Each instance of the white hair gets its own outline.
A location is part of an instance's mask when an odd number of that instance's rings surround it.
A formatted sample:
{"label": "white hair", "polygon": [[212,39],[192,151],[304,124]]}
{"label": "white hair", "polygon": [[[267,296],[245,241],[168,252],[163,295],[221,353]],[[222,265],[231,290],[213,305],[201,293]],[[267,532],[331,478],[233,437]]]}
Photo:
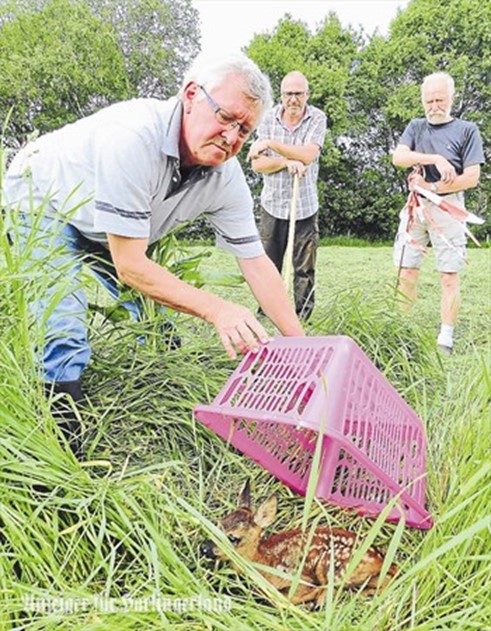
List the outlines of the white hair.
{"label": "white hair", "polygon": [[436,81],[444,81],[447,85],[448,90],[450,97],[453,97],[455,90],[455,86],[454,79],[448,73],[444,72],[436,72],[426,76],[423,81],[421,87],[422,95],[424,90],[428,83]]}
{"label": "white hair", "polygon": [[273,101],[271,85],[269,79],[250,58],[242,54],[231,54],[212,59],[198,56],[184,78],[178,95],[182,95],[184,89],[191,81],[204,86],[210,90],[225,83],[226,79],[233,74],[241,76],[244,80],[247,96],[261,103],[261,117],[264,112],[272,107]]}

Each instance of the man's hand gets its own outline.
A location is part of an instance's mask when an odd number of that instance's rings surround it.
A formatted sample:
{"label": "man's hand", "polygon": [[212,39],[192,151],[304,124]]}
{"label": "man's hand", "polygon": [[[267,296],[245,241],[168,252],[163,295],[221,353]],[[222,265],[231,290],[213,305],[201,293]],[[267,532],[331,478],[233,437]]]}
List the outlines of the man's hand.
{"label": "man's hand", "polygon": [[456,170],[453,166],[447,159],[442,156],[438,156],[434,163],[436,167],[439,172],[443,183],[452,183],[457,176]]}
{"label": "man's hand", "polygon": [[247,157],[248,160],[252,160],[256,159],[269,148],[269,139],[262,139],[254,141],[249,150]]}
{"label": "man's hand", "polygon": [[414,186],[416,185],[422,188],[426,189],[431,190],[431,184],[426,181],[422,175],[416,172],[411,172],[408,177],[408,186],[411,191],[414,191]]}
{"label": "man's hand", "polygon": [[269,337],[262,326],[247,308],[224,300],[203,290],[189,285],[146,256],[147,240],[130,238],[112,234],[108,234],[109,247],[120,280],[156,301],[179,311],[197,316],[214,325],[229,356],[234,360],[237,356],[236,349],[244,353],[250,350],[259,351],[260,344],[269,342]]}
{"label": "man's hand", "polygon": [[258,352],[261,343],[267,343],[270,339],[264,328],[254,316],[250,310],[240,305],[226,301],[222,301],[214,311],[208,313],[206,318],[210,323],[214,325],[229,357],[234,360],[237,356],[237,350],[244,354],[249,351]]}
{"label": "man's hand", "polygon": [[307,167],[303,162],[295,160],[288,160],[286,167],[291,175],[297,175],[302,178],[306,173]]}
{"label": "man's hand", "polygon": [[440,180],[443,185],[448,185],[453,183],[458,176],[455,169],[449,161],[440,154],[432,154],[419,152],[411,150],[409,146],[403,144],[399,144],[394,151],[392,162],[397,167],[407,168],[419,165],[425,166],[430,165],[434,165],[440,175]]}

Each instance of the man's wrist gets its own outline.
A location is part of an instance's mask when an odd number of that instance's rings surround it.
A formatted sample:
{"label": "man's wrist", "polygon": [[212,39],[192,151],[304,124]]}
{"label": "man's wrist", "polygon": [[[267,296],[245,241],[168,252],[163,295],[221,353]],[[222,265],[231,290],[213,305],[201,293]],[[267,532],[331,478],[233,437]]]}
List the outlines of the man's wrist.
{"label": "man's wrist", "polygon": [[432,182],[430,186],[430,190],[434,193],[438,193],[438,192],[440,189],[440,183],[438,182]]}

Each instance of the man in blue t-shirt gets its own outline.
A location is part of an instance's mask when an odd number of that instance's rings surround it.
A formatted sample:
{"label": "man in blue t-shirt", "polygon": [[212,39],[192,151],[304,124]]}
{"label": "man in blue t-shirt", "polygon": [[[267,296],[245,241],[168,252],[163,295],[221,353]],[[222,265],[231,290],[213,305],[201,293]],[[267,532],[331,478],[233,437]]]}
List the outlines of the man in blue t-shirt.
{"label": "man in blue t-shirt", "polygon": [[[464,191],[477,186],[480,175],[480,166],[484,161],[482,142],[478,129],[474,123],[456,119],[450,116],[454,93],[454,81],[448,73],[439,72],[427,76],[422,83],[422,102],[427,118],[412,120],[403,133],[393,155],[393,165],[406,168],[421,165],[422,173],[412,173],[409,178],[410,190],[416,185],[438,194],[459,205],[464,206]],[[441,329],[437,339],[438,348],[447,355],[453,351],[453,332],[461,304],[458,274],[466,261],[466,242],[465,225],[425,199],[421,199],[425,207],[423,215],[418,213],[408,231],[408,212],[406,207],[403,211],[394,249],[394,264],[400,268],[399,290],[406,296],[409,308],[416,299],[416,286],[426,246],[429,241],[434,249],[437,269],[440,273],[442,290],[441,309]]]}

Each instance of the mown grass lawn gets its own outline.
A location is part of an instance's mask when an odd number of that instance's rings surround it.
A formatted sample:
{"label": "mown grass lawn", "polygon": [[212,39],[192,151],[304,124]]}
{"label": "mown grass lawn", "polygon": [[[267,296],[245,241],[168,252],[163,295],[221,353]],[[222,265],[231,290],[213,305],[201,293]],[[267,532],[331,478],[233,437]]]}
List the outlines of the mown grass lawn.
{"label": "mown grass lawn", "polygon": [[[368,302],[387,301],[390,308],[397,276],[397,268],[392,265],[392,249],[388,247],[360,247],[326,246],[319,249],[316,280],[317,286],[316,317],[321,318],[327,308],[336,298],[350,292],[361,291]],[[456,361],[469,347],[489,344],[491,335],[491,249],[469,248],[468,253],[468,262],[460,276],[461,280],[462,307],[456,332]],[[434,332],[435,339],[439,331],[440,319],[440,295],[439,276],[435,269],[431,249],[427,254],[421,272],[418,301],[411,312],[410,318],[424,329]],[[234,259],[214,248],[208,248],[211,256],[202,262],[202,270],[226,269],[232,271],[237,269]],[[226,296],[231,296],[254,308],[254,303],[246,286],[238,288],[218,288],[216,292]],[[192,252],[200,251],[191,247]]]}
{"label": "mown grass lawn", "polygon": [[[14,261],[0,265],[0,528],[0,629],[81,629],[280,630],[486,629],[491,619],[489,588],[491,578],[490,531],[491,483],[489,402],[490,396],[490,250],[470,250],[470,265],[462,277],[463,308],[457,334],[455,356],[440,358],[434,347],[439,324],[439,285],[430,255],[423,271],[419,300],[410,317],[401,315],[394,293],[396,271],[392,266],[390,248],[350,248],[330,246],[319,251],[317,309],[308,333],[313,335],[344,334],[352,336],[423,419],[428,437],[428,506],[436,521],[433,530],[425,531],[370,521],[316,502],[307,508],[303,500],[193,419],[193,406],[212,400],[237,363],[228,361],[211,329],[185,316],[176,320],[185,345],[180,351],[168,349],[152,322],[147,323],[147,344],[137,343],[138,332],[125,321],[114,324],[95,317],[91,333],[94,355],[84,384],[89,398],[81,414],[86,431],[87,462],[77,463],[61,442],[36,378],[31,347],[33,326],[27,306],[28,296],[39,290],[36,274],[23,275]],[[254,568],[246,563],[242,577],[229,567],[211,568],[199,554],[199,542],[211,536],[225,543],[213,524],[231,508],[246,476],[251,477],[257,502],[273,491],[278,494],[280,510],[275,529],[298,526],[305,515],[367,535],[372,530],[378,544],[386,546],[401,568],[398,578],[385,592],[371,599],[334,589],[322,611],[312,611],[278,602]],[[215,250],[203,263],[203,270],[236,272],[235,261]],[[215,287],[217,292],[255,307],[245,287]]]}

